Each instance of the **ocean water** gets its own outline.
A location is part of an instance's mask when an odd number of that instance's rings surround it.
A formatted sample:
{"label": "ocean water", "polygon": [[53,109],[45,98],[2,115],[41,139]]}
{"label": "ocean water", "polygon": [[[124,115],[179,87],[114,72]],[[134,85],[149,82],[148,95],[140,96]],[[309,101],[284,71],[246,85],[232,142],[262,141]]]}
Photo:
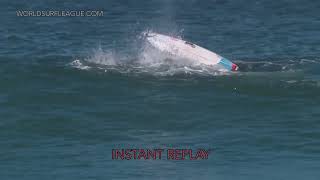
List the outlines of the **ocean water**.
{"label": "ocean water", "polygon": [[[0,6],[0,179],[27,179],[170,179],[303,179],[314,180],[319,179],[320,155],[320,30],[320,3],[316,1],[282,0],[275,1],[259,0],[161,0],[131,1],[127,0],[87,1],[17,1],[1,0]],[[170,60],[147,44],[141,34],[150,31],[157,32],[183,38],[214,51],[238,64],[241,70],[236,73],[222,73],[209,67]],[[187,161],[155,160],[112,160],[111,151],[118,148],[147,148],[212,149],[208,160]],[[18,17],[16,11],[21,10],[103,10],[103,17]]]}

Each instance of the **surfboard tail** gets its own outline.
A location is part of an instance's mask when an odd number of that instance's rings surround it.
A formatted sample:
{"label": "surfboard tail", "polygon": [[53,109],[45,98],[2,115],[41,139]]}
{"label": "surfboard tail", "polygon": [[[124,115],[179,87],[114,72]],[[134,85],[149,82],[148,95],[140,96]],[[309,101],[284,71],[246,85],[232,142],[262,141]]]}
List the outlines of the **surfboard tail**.
{"label": "surfboard tail", "polygon": [[232,67],[232,71],[238,71],[239,68],[238,65],[237,65],[233,63]]}
{"label": "surfboard tail", "polygon": [[235,64],[233,63],[229,60],[225,58],[222,58],[219,63],[221,65],[225,68],[231,71],[236,71],[240,68]]}

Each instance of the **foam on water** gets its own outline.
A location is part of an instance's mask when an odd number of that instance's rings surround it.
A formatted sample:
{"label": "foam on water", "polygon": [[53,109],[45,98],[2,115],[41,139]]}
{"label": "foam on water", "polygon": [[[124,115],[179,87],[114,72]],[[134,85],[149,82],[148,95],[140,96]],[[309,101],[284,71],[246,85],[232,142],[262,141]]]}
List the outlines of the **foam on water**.
{"label": "foam on water", "polygon": [[[107,72],[113,72],[122,74],[137,75],[142,74],[156,76],[173,76],[177,75],[196,76],[221,76],[230,75],[256,77],[262,77],[281,78],[285,77],[284,81],[293,84],[300,82],[301,77],[307,72],[320,65],[320,61],[317,59],[305,59],[259,60],[251,61],[245,60],[233,60],[239,67],[239,72],[226,72],[214,66],[210,66],[199,64],[189,60],[179,58],[160,51],[151,46],[145,39],[145,34],[151,31],[145,31],[136,36],[132,42],[135,42],[129,47],[125,48],[127,51],[120,50],[116,48],[104,49],[100,46],[92,51],[87,57],[73,60],[72,62],[68,64],[71,67],[83,70],[87,70]],[[176,34],[175,36],[180,36]]]}
{"label": "foam on water", "polygon": [[210,76],[232,74],[213,66],[202,65],[186,59],[182,59],[160,51],[152,47],[144,38],[145,31],[136,37],[138,38],[133,42],[137,43],[133,45],[136,50],[130,53],[125,53],[121,51],[117,51],[116,49],[104,49],[100,47],[100,46],[92,51],[88,57],[73,60],[69,65],[75,68],[89,70],[87,69],[104,70],[107,72],[111,70],[116,71],[121,73],[125,72],[126,73],[130,72],[139,73],[144,73],[157,76],[171,76],[177,74],[195,74],[208,75]]}

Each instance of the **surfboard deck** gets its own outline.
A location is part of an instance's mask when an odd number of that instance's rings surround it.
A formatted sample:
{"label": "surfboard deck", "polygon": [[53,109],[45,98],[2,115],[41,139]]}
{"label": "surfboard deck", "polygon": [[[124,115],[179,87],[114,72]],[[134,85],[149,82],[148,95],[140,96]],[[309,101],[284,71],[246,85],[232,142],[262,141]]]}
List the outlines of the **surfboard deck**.
{"label": "surfboard deck", "polygon": [[238,66],[227,59],[211,51],[199,46],[195,44],[184,40],[169,36],[157,33],[151,32],[153,33],[148,33],[146,36],[147,41],[153,46],[161,51],[165,52],[178,57],[192,60],[202,64],[209,65],[220,65],[225,69],[231,71],[236,71],[238,70]]}

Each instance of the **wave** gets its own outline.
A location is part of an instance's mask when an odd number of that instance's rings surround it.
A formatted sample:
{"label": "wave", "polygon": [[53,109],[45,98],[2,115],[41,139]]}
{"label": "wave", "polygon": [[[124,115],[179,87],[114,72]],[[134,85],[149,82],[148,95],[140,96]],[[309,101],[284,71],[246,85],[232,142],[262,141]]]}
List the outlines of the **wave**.
{"label": "wave", "polygon": [[[84,58],[73,59],[72,62],[68,63],[68,66],[82,70],[109,72],[124,74],[130,74],[134,75],[143,74],[158,76],[192,75],[205,76],[221,76],[236,75],[241,76],[245,75],[256,76],[266,75],[270,76],[270,73],[274,74],[293,75],[314,69],[315,67],[320,68],[320,63],[319,59],[295,59],[273,60],[257,60],[253,61],[243,60],[233,60],[239,67],[239,72],[226,72],[214,66],[209,66],[201,64],[195,63],[189,60],[177,58],[165,53],[161,52],[154,48],[145,41],[144,36],[145,32],[143,32],[137,36],[131,48],[123,48],[127,51],[112,49],[104,49],[101,47],[94,49],[90,55]],[[130,49],[134,49],[133,53]]]}

